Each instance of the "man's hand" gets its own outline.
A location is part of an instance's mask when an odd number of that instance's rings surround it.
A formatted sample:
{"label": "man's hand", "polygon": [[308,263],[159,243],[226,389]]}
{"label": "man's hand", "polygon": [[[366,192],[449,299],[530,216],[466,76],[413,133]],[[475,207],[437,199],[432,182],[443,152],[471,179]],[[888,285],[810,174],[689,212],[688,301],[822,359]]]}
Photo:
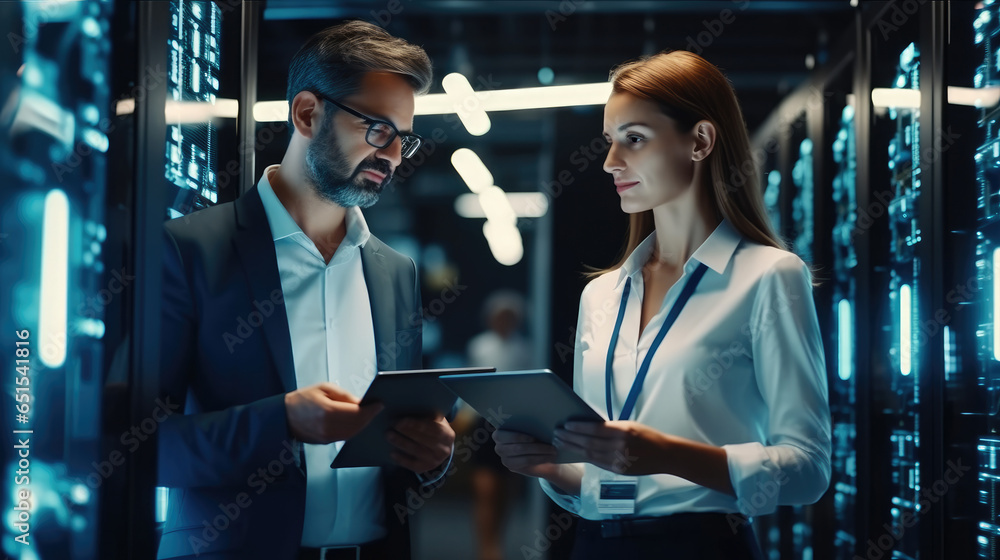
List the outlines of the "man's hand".
{"label": "man's hand", "polygon": [[439,414],[433,419],[410,417],[401,419],[387,434],[387,441],[396,449],[391,456],[398,464],[416,473],[423,473],[438,467],[447,460],[450,455],[455,438],[455,433],[443,415]]}
{"label": "man's hand", "polygon": [[363,429],[384,407],[380,404],[358,405],[359,399],[332,383],[322,383],[290,392],[285,395],[286,414],[290,432],[294,438],[305,443],[324,444],[348,439]]}

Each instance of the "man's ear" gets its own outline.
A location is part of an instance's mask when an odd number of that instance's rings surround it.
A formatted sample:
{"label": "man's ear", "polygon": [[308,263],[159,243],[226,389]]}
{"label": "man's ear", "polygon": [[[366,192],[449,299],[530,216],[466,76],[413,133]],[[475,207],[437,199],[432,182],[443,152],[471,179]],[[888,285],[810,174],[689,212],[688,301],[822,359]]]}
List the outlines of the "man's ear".
{"label": "man's ear", "polygon": [[708,157],[714,149],[717,131],[713,123],[706,120],[697,122],[693,130],[695,143],[692,155],[692,161],[701,161]]}
{"label": "man's ear", "polygon": [[324,108],[320,99],[314,94],[308,91],[301,91],[293,98],[290,109],[291,119],[294,128],[293,132],[297,132],[305,138],[312,138],[317,132],[322,121]]}

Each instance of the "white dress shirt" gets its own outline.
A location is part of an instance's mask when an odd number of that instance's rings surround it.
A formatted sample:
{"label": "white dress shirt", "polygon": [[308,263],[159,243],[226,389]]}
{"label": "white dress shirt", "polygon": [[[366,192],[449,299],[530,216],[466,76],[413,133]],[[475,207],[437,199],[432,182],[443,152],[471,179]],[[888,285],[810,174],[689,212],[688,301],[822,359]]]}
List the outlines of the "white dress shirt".
{"label": "white dress shirt", "polygon": [[[360,397],[375,377],[376,350],[370,302],[363,271],[360,250],[371,234],[358,207],[347,208],[346,236],[328,263],[280,202],[269,183],[269,176],[279,165],[267,167],[259,182],[258,189],[273,237],[289,326],[297,387],[302,388],[322,382],[331,382]],[[301,545],[315,547],[365,543],[385,536],[383,494],[379,467],[331,469],[330,465],[344,442],[323,445],[304,444],[307,479],[305,517]]]}
{"label": "white dress shirt", "polygon": [[[735,498],[672,475],[639,476],[635,516],[661,516],[682,512],[739,512],[749,516],[772,513],[778,505],[813,503],[823,495],[830,480],[830,418],[823,346],[813,301],[809,270],[795,254],[744,240],[728,221],[723,221],[685,264],[682,277],[667,291],[660,309],[639,336],[639,324],[644,292],[642,270],[655,247],[655,231],[634,250],[622,268],[605,274],[590,282],[582,292],[575,349],[574,388],[592,407],[606,417],[605,373],[608,348],[627,277],[632,285],[613,361],[613,412],[616,420],[637,372],[665,318],[693,271],[702,263],[709,268],[655,354],[631,419],[665,433],[724,448]],[[592,521],[606,517],[598,512],[599,468],[585,462],[580,497],[564,494],[542,479],[542,487],[559,505]]]}

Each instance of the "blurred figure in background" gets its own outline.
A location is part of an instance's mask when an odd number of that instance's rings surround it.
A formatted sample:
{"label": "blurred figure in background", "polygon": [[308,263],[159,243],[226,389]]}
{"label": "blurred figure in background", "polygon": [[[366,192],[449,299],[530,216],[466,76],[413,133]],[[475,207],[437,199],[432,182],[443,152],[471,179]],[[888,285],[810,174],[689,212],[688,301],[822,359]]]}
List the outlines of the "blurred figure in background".
{"label": "blurred figure in background", "polygon": [[530,368],[532,349],[530,343],[520,331],[524,320],[525,308],[524,298],[517,292],[509,290],[501,290],[493,293],[486,300],[483,306],[483,318],[488,330],[472,338],[468,344],[467,353],[471,364],[494,366],[500,371],[513,371]]}
{"label": "blurred figure in background", "polygon": [[[521,332],[525,314],[525,299],[517,292],[509,290],[499,290],[490,295],[483,304],[483,320],[488,329],[470,340],[467,347],[468,363],[472,365],[495,366],[498,371],[513,371],[531,368],[532,344]],[[506,492],[510,477],[494,450],[493,445],[484,445],[475,450],[471,460],[475,523],[480,560],[498,560],[504,558],[501,535],[502,521],[511,500],[502,498],[510,493]],[[478,416],[470,407],[464,406],[460,415],[473,430],[492,430],[485,419]]]}

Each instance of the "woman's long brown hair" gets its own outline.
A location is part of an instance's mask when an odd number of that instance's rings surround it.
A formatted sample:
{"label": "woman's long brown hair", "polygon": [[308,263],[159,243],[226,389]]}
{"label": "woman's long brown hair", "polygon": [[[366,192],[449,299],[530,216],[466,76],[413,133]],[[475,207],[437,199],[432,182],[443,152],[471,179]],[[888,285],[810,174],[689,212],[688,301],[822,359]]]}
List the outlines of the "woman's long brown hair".
{"label": "woman's long brown hair", "polygon": [[[727,219],[743,237],[761,244],[786,249],[786,245],[774,231],[764,205],[756,162],[751,151],[749,136],[741,110],[732,86],[720,70],[700,56],[687,51],[673,51],[661,53],[623,64],[613,69],[610,78],[615,93],[625,93],[657,103],[665,114],[673,118],[685,133],[701,120],[711,121],[717,131],[715,146],[708,158],[710,172],[704,185],[718,217]],[[652,210],[630,215],[627,241],[624,250],[617,263],[611,267],[586,274],[592,277],[620,268],[635,249],[654,229]]]}

